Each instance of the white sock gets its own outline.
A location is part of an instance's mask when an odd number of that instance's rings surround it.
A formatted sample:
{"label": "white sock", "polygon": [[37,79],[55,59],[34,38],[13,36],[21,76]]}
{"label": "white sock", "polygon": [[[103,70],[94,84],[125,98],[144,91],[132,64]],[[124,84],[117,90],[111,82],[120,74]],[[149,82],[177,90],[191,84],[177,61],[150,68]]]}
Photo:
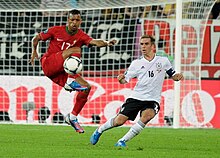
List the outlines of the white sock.
{"label": "white sock", "polygon": [[134,124],[126,134],[120,139],[118,140],[121,141],[125,141],[126,142],[133,138],[137,135],[144,129],[145,125],[144,123],[139,120],[138,122]]}
{"label": "white sock", "polygon": [[70,114],[70,120],[75,120],[77,117],[71,113]]}
{"label": "white sock", "polygon": [[74,79],[69,77],[69,79],[68,77],[66,83],[68,84],[73,83],[71,82],[75,80]]}
{"label": "white sock", "polygon": [[113,122],[114,118],[112,118],[110,119],[98,128],[98,132],[101,133],[112,128],[113,128]]}

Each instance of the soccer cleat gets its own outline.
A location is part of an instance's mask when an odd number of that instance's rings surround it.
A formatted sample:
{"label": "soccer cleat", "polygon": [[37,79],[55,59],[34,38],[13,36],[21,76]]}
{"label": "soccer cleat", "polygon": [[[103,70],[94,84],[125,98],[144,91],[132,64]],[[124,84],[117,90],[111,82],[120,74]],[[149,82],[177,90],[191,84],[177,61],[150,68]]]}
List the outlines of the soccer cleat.
{"label": "soccer cleat", "polygon": [[89,89],[87,87],[83,87],[78,83],[75,81],[73,81],[69,84],[67,85],[73,89],[71,90],[79,91],[83,91]]}
{"label": "soccer cleat", "polygon": [[65,121],[67,124],[72,126],[76,131],[76,132],[80,133],[84,133],[84,129],[80,126],[77,119],[73,120],[70,119],[70,114],[68,114],[65,119]]}
{"label": "soccer cleat", "polygon": [[66,91],[72,92],[73,90],[66,82],[64,88]]}
{"label": "soccer cleat", "polygon": [[69,120],[70,114],[68,114],[65,118],[65,124],[66,122],[69,126],[70,124],[70,120],[69,122],[70,118]]}
{"label": "soccer cleat", "polygon": [[121,141],[119,141],[114,145],[117,147],[126,147],[126,145],[125,141],[119,140]]}
{"label": "soccer cleat", "polygon": [[92,145],[94,145],[98,142],[100,137],[102,133],[99,133],[98,131],[98,127],[94,132],[90,138],[90,141]]}

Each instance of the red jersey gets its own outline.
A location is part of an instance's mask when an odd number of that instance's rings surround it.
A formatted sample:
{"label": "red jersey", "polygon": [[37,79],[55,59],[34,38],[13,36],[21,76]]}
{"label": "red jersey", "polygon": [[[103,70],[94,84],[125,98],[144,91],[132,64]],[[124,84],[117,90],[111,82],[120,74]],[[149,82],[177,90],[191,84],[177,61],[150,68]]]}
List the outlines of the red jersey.
{"label": "red jersey", "polygon": [[43,55],[46,56],[50,56],[51,54],[59,52],[67,49],[71,47],[82,47],[83,45],[87,45],[87,47],[92,39],[92,38],[83,31],[80,29],[78,29],[78,31],[76,34],[72,35],[68,34],[66,30],[66,28],[67,26],[62,25],[64,26],[57,26],[51,27],[47,30],[45,31],[40,33],[40,36],[43,41],[50,39],[49,48],[48,46],[47,52]]}

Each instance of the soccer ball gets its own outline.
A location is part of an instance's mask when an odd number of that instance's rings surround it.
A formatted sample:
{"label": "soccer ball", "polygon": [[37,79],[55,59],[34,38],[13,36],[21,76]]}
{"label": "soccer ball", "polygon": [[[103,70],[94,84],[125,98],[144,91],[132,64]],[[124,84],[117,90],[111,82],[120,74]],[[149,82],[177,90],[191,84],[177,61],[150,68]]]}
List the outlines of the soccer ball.
{"label": "soccer ball", "polygon": [[65,72],[72,75],[81,73],[83,65],[82,66],[82,62],[78,57],[72,56],[69,57],[65,60],[63,65]]}

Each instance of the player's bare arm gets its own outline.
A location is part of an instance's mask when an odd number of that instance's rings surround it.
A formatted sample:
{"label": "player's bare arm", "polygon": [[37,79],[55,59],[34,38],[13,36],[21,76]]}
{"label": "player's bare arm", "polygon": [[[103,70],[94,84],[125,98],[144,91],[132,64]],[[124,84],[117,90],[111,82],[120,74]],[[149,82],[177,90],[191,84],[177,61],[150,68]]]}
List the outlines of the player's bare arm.
{"label": "player's bare arm", "polygon": [[119,74],[117,77],[118,80],[120,84],[124,84],[128,82],[125,80],[125,75],[123,74]]}
{"label": "player's bare arm", "polygon": [[179,73],[175,74],[175,75],[171,77],[174,81],[179,81],[184,79],[184,78],[182,74],[183,73]]}
{"label": "player's bare arm", "polygon": [[115,45],[117,41],[116,40],[106,41],[105,41],[101,39],[93,39],[92,41],[91,39],[90,45],[100,47],[104,47],[111,46]]}
{"label": "player's bare arm", "polygon": [[41,39],[39,34],[35,36],[32,40],[32,50],[31,59],[29,60],[29,64],[30,62],[33,66],[34,65],[34,61],[35,57],[36,59],[40,58],[38,57],[37,48],[38,44]]}

